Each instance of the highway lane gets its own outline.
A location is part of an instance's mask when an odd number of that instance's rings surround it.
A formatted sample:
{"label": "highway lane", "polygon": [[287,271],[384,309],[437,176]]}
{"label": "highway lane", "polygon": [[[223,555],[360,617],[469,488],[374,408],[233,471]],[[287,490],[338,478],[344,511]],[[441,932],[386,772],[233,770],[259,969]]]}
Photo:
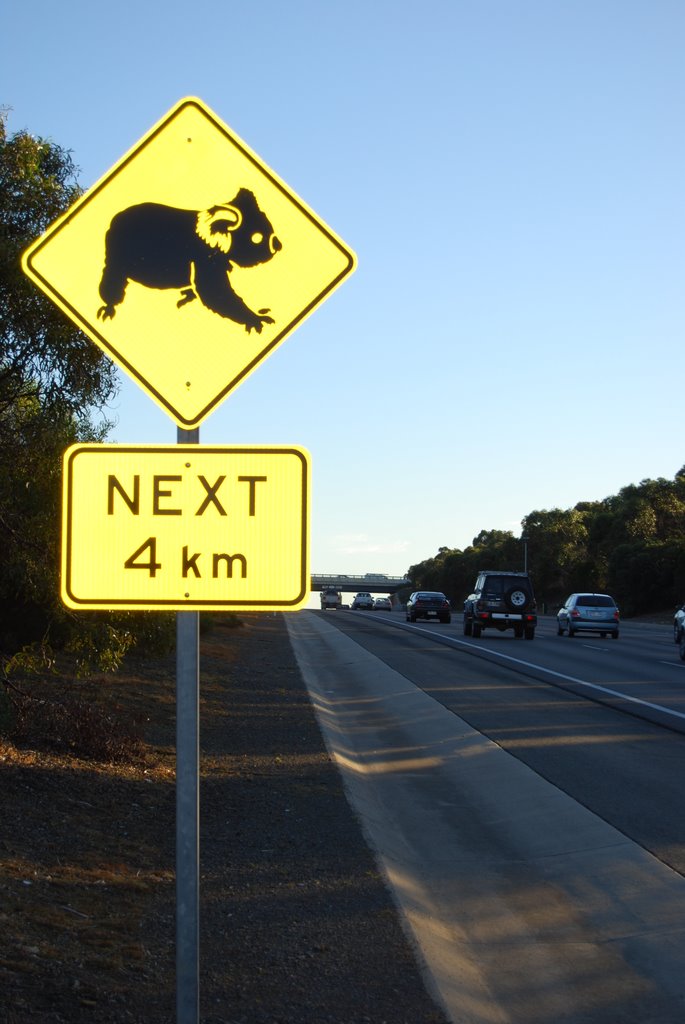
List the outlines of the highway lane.
{"label": "highway lane", "polygon": [[[677,713],[663,719],[664,723],[676,728],[685,728],[685,662],[681,661],[669,627],[638,623],[623,622],[619,639],[603,638],[596,634],[578,634],[573,638],[557,636],[556,619],[543,616],[532,645],[535,649],[529,659],[538,665],[559,673],[559,683],[582,681],[604,687],[650,705],[664,706]],[[494,642],[509,639],[510,633],[487,637],[490,646],[494,648]],[[594,696],[602,699],[602,691],[597,689]],[[571,676],[571,680],[563,680],[565,675]],[[593,695],[586,687],[587,696]]]}
{"label": "highway lane", "polygon": [[[429,622],[407,624],[400,613],[317,613],[473,727],[670,866],[685,876],[685,729],[683,697],[685,670],[667,627],[624,625],[619,640],[556,637],[556,620],[544,619],[534,641],[514,640],[513,633],[487,634],[478,642],[461,635],[461,622],[445,625]],[[605,692],[625,694],[626,700]]]}
{"label": "highway lane", "polygon": [[[586,659],[621,676],[590,640],[574,648],[552,634],[528,643],[500,635],[477,645],[463,643],[458,626],[408,625],[396,614],[309,611],[287,617],[291,639],[330,751],[344,779],[348,794],[383,868],[451,1020],[464,1024],[603,1024],[681,1024],[685,999],[685,811],[682,781],[685,764],[685,735],[552,684],[542,657]],[[658,631],[636,632],[634,659],[659,651]],[[642,665],[637,674],[653,677]]]}
{"label": "highway lane", "polygon": [[423,619],[415,624],[406,624],[403,613],[356,613],[352,614],[373,614],[380,622],[384,614],[388,623],[407,630],[428,631],[436,638],[445,638],[458,649],[504,664],[509,664],[517,671],[530,674],[545,681],[645,717],[674,729],[685,731],[685,662],[681,661],[669,627],[640,623],[622,623],[620,638],[614,640],[593,634],[558,637],[555,617],[541,617],[533,642],[514,638],[512,630],[501,633],[487,629],[479,640],[463,636],[461,616],[454,615],[450,626]]}

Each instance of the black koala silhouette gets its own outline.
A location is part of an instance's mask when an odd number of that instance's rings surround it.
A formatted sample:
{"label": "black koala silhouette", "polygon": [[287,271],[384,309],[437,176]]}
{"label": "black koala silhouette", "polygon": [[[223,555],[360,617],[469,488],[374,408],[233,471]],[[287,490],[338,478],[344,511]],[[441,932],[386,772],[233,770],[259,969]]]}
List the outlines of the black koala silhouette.
{"label": "black koala silhouette", "polygon": [[267,217],[260,209],[253,193],[242,187],[232,201],[202,211],[185,210],[154,203],[145,203],[127,208],[114,216],[106,235],[106,259],[98,291],[105,304],[96,313],[101,320],[115,317],[117,305],[123,301],[128,282],[133,281],[154,289],[180,289],[179,308],[197,298],[213,312],[260,333],[264,324],[275,323],[267,308],[254,313],[233,290],[228,275],[233,266],[248,268],[269,261],[282,247]]}

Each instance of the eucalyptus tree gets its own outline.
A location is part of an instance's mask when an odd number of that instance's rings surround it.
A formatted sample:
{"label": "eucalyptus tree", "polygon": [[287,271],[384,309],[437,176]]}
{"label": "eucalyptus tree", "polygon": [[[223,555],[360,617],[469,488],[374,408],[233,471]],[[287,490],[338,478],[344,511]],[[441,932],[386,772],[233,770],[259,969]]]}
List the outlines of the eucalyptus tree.
{"label": "eucalyptus tree", "polygon": [[144,629],[139,616],[79,615],[68,611],[59,600],[59,553],[61,465],[63,451],[74,441],[104,440],[110,428],[106,409],[118,390],[114,364],[26,278],[21,268],[21,252],[81,195],[76,168],[69,152],[55,143],[24,132],[7,133],[7,111],[0,112],[0,532],[0,653],[5,669],[19,649],[48,642],[78,649],[80,658],[111,666]]}

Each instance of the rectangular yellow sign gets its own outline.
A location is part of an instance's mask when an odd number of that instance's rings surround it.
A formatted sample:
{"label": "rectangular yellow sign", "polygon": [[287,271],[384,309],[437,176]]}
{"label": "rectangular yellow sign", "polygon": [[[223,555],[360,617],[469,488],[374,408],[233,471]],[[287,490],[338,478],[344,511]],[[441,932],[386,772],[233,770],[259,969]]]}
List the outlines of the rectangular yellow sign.
{"label": "rectangular yellow sign", "polygon": [[303,606],[309,597],[309,522],[310,456],[303,448],[291,446],[251,447],[84,445],[71,446],[64,454],[61,597],[66,605],[75,609],[204,610],[293,610]]}

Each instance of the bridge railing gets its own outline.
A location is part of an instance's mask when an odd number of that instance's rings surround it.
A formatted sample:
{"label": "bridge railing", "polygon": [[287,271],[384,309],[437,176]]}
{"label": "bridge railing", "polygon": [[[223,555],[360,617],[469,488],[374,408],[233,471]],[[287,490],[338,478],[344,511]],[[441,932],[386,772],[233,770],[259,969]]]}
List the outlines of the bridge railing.
{"label": "bridge railing", "polygon": [[366,591],[376,593],[392,593],[398,590],[411,585],[411,581],[404,577],[397,577],[380,574],[369,574],[359,575],[328,573],[328,574],[311,574],[311,589],[316,592],[324,587],[333,587],[342,592],[353,592]]}

